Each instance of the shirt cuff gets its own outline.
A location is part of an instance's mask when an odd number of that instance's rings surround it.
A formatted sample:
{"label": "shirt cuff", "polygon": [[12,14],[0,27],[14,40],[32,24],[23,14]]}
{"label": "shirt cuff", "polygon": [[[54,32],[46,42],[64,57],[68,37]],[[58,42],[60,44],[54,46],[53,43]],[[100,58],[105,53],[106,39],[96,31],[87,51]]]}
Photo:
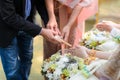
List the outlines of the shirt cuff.
{"label": "shirt cuff", "polygon": [[113,28],[110,33],[112,37],[115,37],[120,36],[120,30],[116,28]]}

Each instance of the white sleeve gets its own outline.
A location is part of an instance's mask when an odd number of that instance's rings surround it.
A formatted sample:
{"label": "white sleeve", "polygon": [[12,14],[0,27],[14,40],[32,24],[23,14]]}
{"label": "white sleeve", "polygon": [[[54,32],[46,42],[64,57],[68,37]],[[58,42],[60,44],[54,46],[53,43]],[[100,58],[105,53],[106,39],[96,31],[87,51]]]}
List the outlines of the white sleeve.
{"label": "white sleeve", "polygon": [[81,5],[79,6],[85,7],[89,6],[93,1],[94,0],[84,0],[78,4]]}
{"label": "white sleeve", "polygon": [[110,33],[112,37],[115,37],[120,36],[120,30],[116,28],[113,28]]}

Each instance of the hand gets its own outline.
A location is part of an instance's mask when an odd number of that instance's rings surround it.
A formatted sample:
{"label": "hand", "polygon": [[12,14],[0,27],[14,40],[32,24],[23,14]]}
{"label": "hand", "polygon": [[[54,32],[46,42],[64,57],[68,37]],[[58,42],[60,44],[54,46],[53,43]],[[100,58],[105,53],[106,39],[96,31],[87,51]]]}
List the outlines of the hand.
{"label": "hand", "polygon": [[52,30],[56,32],[55,36],[56,35],[60,35],[61,34],[58,28],[58,23],[57,25],[56,19],[53,18],[49,20],[47,26],[47,28]]}
{"label": "hand", "polygon": [[40,33],[40,35],[41,35],[49,41],[56,44],[57,42],[57,44],[60,43],[59,41],[55,39],[55,36],[56,32],[50,29],[45,29],[43,27]]}
{"label": "hand", "polygon": [[65,26],[62,31],[62,36],[64,41],[65,40],[67,43],[68,41],[70,30],[70,26]]}
{"label": "hand", "polygon": [[80,46],[76,48],[79,48],[80,52],[79,52],[82,57],[83,58],[87,58],[88,56],[88,50],[87,52],[88,49],[87,48],[83,46]]}
{"label": "hand", "polygon": [[88,54],[87,50],[88,50],[86,47],[82,46],[78,46],[75,48],[73,48],[75,52],[75,53],[72,54],[75,56],[76,56],[84,58],[88,58]]}
{"label": "hand", "polygon": [[106,31],[111,32],[112,29],[117,26],[117,24],[111,21],[103,21],[99,23],[96,25],[96,28],[100,30],[101,31]]}

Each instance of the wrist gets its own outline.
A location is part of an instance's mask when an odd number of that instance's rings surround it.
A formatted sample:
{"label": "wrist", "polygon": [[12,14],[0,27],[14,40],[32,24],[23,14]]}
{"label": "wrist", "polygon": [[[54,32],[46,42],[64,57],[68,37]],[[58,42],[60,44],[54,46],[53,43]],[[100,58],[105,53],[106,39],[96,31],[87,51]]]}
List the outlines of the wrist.
{"label": "wrist", "polygon": [[40,35],[42,35],[43,37],[45,29],[43,28],[42,28],[39,34]]}
{"label": "wrist", "polygon": [[71,29],[72,26],[73,25],[68,23],[65,27],[67,27],[67,29]]}
{"label": "wrist", "polygon": [[113,28],[112,25],[110,28],[109,26],[108,32],[111,32]]}
{"label": "wrist", "polygon": [[52,15],[49,15],[49,19],[53,19],[56,20],[56,18],[54,14],[50,14]]}

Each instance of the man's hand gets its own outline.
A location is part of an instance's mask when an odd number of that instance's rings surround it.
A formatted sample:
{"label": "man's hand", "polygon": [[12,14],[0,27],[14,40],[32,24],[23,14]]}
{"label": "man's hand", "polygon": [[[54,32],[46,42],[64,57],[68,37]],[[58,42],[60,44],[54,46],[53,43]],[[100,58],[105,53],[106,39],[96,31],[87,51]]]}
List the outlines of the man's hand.
{"label": "man's hand", "polygon": [[59,41],[55,39],[56,32],[50,29],[45,29],[43,27],[40,33],[40,35],[41,35],[46,39],[51,42],[56,44],[57,43],[61,43]]}

